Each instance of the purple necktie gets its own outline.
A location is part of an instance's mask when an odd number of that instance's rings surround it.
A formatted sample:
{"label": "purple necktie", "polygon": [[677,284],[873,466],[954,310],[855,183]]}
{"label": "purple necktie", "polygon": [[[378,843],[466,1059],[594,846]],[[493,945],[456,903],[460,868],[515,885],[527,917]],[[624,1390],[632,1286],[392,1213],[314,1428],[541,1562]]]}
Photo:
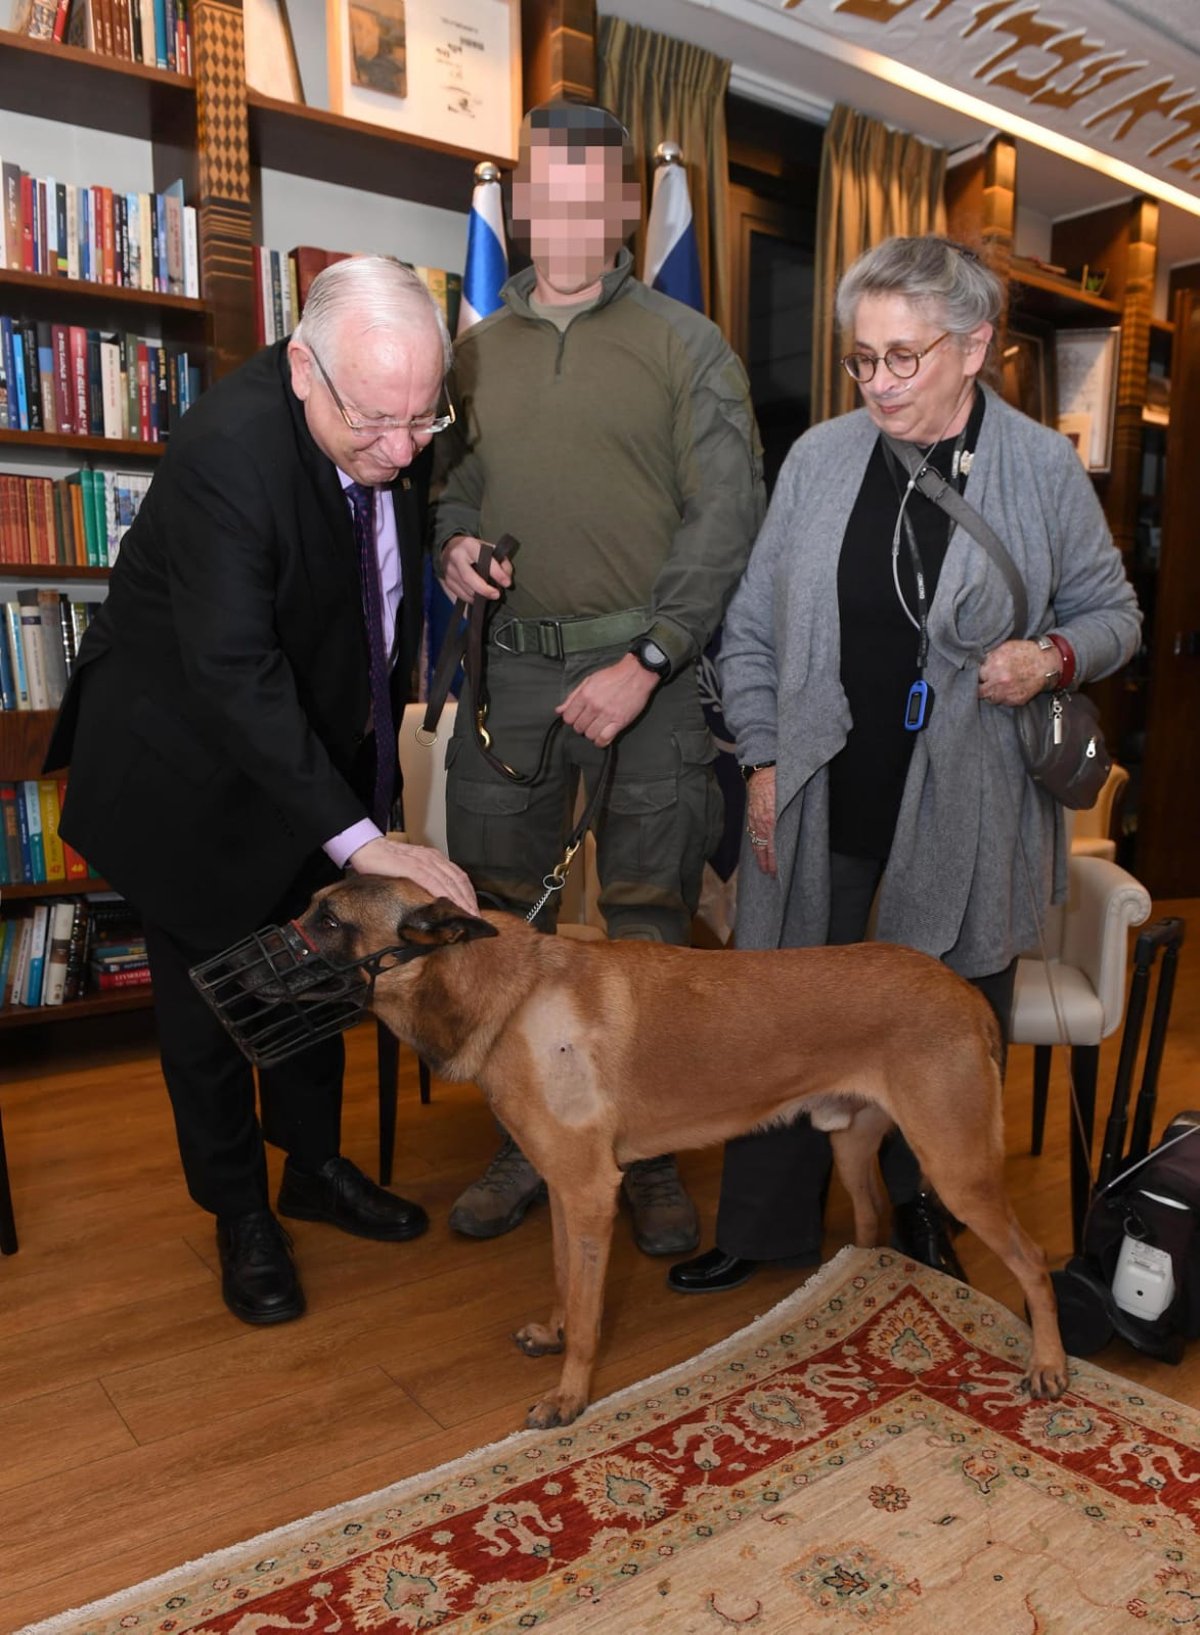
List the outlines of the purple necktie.
{"label": "purple necktie", "polygon": [[383,604],[375,539],[374,514],[375,490],[358,483],[350,483],[344,490],[351,504],[355,539],[358,547],[363,609],[368,645],[371,707],[376,747],[376,772],[372,818],[383,833],[388,831],[397,767],[397,748],[389,685],[389,655],[384,632]]}

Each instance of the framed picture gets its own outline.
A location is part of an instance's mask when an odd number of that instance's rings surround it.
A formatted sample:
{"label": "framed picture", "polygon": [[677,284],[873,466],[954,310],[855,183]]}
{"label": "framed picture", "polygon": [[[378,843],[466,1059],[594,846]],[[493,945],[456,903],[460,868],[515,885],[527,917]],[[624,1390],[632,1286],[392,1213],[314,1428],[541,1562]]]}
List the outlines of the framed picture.
{"label": "framed picture", "polygon": [[1056,335],[1055,351],[1057,378],[1057,425],[1065,431],[1082,423],[1074,417],[1087,417],[1087,446],[1080,446],[1080,454],[1090,472],[1108,472],[1111,462],[1120,338],[1119,325],[1100,329],[1059,330]]}
{"label": "framed picture", "polygon": [[287,0],[243,0],[243,16],[247,85],[275,99],[303,104],[304,97],[297,57],[287,11]]}
{"label": "framed picture", "polygon": [[481,157],[515,160],[521,96],[520,0],[456,0],[451,8],[435,0],[326,0],[330,110],[345,116],[465,150]]}
{"label": "framed picture", "polygon": [[1092,426],[1091,416],[1081,412],[1070,412],[1059,416],[1057,429],[1071,441],[1086,468],[1087,468],[1091,444]]}
{"label": "framed picture", "polygon": [[1057,417],[1056,406],[1054,334],[1053,327],[1022,315],[1019,321],[1020,327],[1007,329],[1000,355],[1001,393],[1008,402],[1035,420],[1053,426]]}

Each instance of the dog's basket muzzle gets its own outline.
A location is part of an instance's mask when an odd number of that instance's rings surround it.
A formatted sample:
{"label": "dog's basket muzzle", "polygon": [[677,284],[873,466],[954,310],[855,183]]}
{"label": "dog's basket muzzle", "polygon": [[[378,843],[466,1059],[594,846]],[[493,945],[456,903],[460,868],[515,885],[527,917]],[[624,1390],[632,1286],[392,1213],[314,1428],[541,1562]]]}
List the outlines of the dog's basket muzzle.
{"label": "dog's basket muzzle", "polygon": [[294,921],[285,926],[266,927],[189,970],[192,981],[247,1058],[260,1067],[273,1066],[322,1040],[357,1024],[370,1007],[378,974],[426,951],[422,948],[389,946],[348,964],[337,964],[315,949]]}

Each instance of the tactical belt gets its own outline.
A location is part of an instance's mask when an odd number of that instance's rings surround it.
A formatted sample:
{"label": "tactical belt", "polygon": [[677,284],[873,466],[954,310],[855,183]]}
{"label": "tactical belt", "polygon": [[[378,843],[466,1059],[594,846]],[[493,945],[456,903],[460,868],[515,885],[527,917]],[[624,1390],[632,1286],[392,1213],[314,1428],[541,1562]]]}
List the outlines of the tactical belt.
{"label": "tactical belt", "polygon": [[505,652],[518,655],[536,654],[551,659],[559,660],[572,655],[630,643],[649,630],[653,616],[648,608],[636,608],[603,615],[536,619],[505,618],[490,623],[487,640]]}
{"label": "tactical belt", "polygon": [[[494,604],[477,595],[469,605],[459,598],[443,642],[429,690],[424,719],[416,737],[428,746],[436,742],[437,727],[460,657],[471,695],[472,725],[477,746],[485,761],[506,780],[523,785],[535,784],[544,777],[552,741],[562,726],[561,717],[555,716],[543,739],[536,768],[530,773],[513,768],[496,753],[487,725],[488,707],[485,652]],[[562,859],[543,879],[543,894],[525,918],[532,923],[553,893],[563,888],[571,862],[607,791],[613,772],[615,746],[610,744],[604,751],[602,764],[586,806],[565,844]],[[633,619],[634,613],[561,621],[508,621],[511,626],[561,629],[565,626],[585,627],[594,632],[590,647],[610,646],[623,638],[617,634],[607,634],[603,640],[595,639],[595,627]],[[518,543],[506,533],[492,545],[484,543],[474,571],[491,584],[490,564],[505,561]],[[639,612],[637,629],[632,629],[630,639],[647,628]],[[587,651],[583,646],[564,650]]]}

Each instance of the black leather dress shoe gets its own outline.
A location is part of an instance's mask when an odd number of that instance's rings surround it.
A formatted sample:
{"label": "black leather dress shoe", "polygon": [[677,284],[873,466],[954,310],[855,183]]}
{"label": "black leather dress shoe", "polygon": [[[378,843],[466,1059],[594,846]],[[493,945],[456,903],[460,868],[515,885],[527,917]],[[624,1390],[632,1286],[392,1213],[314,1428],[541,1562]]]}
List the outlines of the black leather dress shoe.
{"label": "black leather dress shoe", "polygon": [[951,1241],[950,1232],[950,1219],[932,1194],[923,1191],[910,1201],[893,1206],[892,1245],[903,1254],[961,1281],[968,1281]]}
{"label": "black leather dress shoe", "polygon": [[277,1202],[278,1213],[289,1218],[325,1222],[354,1235],[381,1241],[406,1241],[426,1232],[429,1220],[423,1208],[379,1187],[345,1157],[339,1156],[328,1160],[316,1173],[307,1173],[287,1159]]}
{"label": "black leather dress shoe", "polygon": [[222,1296],[232,1313],[246,1323],[260,1325],[276,1324],[300,1317],[305,1309],[305,1299],[290,1255],[291,1240],[269,1209],[217,1219],[217,1241],[222,1273]]}
{"label": "black leather dress shoe", "polygon": [[692,1259],[672,1265],[667,1275],[668,1286],[680,1293],[711,1293],[724,1292],[740,1286],[750,1279],[758,1268],[758,1262],[726,1254],[719,1246]]}

